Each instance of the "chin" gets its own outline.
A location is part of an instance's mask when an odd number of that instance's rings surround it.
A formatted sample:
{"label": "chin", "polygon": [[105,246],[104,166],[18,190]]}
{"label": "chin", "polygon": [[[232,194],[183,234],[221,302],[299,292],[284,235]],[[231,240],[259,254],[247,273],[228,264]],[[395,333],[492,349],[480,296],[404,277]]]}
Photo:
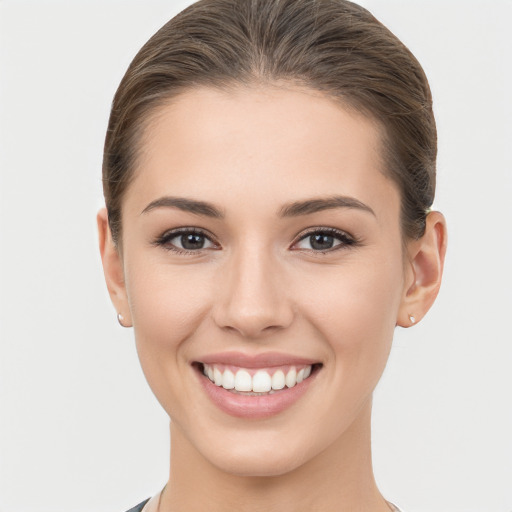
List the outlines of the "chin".
{"label": "chin", "polygon": [[212,460],[210,461],[219,469],[230,474],[241,477],[271,477],[280,476],[292,472],[302,465],[303,461],[299,460],[295,457],[290,457],[289,454],[275,455],[271,458],[262,456],[257,454],[249,454],[245,455],[237,454],[232,454],[227,458]]}
{"label": "chin", "polygon": [[242,477],[268,477],[284,475],[295,470],[304,464],[307,459],[307,454],[303,445],[297,446],[292,443],[285,443],[282,439],[273,441],[258,439],[250,439],[250,435],[240,442],[231,442],[227,445],[219,446],[210,445],[207,450],[203,452],[203,456],[207,458],[212,465],[227,473]]}

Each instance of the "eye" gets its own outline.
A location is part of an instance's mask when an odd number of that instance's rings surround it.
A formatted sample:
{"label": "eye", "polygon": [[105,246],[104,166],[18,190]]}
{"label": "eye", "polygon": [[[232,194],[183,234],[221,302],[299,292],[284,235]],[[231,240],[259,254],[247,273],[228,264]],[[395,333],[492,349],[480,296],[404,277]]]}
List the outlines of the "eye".
{"label": "eye", "polygon": [[332,251],[356,244],[356,240],[345,232],[332,228],[316,228],[303,235],[292,247],[293,250],[307,250],[317,252],[325,252]]}
{"label": "eye", "polygon": [[166,232],[155,241],[155,245],[162,246],[167,249],[179,253],[187,253],[198,252],[207,249],[220,249],[219,245],[212,240],[212,238],[202,231],[195,228],[181,228],[178,230],[174,230]]}

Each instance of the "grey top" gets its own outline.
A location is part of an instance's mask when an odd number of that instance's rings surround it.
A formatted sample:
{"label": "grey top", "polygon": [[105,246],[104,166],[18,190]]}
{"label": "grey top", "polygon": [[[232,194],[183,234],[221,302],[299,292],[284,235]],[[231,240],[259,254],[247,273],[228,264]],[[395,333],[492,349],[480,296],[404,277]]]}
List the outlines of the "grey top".
{"label": "grey top", "polygon": [[[127,511],[128,512],[142,512],[143,509],[149,500],[149,498]],[[394,512],[402,512],[398,507],[390,502],[388,502]]]}
{"label": "grey top", "polygon": [[146,503],[149,501],[149,498],[148,498],[138,505],[134,507],[127,511],[128,512],[141,512]]}

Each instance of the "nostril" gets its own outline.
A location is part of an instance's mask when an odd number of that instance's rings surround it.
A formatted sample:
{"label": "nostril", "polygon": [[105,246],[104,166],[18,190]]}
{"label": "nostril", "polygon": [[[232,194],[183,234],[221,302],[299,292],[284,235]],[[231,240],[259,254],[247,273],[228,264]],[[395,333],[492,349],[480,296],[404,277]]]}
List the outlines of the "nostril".
{"label": "nostril", "polygon": [[272,269],[262,267],[262,263],[252,259],[244,264],[248,266],[243,273],[237,273],[233,276],[225,276],[224,286],[212,312],[213,321],[225,332],[236,333],[246,338],[256,338],[287,327],[293,322],[294,314],[292,303],[284,290],[270,279],[273,274]]}

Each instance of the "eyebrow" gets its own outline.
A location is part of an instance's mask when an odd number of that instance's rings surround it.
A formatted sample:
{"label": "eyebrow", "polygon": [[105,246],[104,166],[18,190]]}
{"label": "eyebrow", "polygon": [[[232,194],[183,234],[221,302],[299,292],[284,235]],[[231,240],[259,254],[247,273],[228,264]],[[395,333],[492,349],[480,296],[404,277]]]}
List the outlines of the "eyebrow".
{"label": "eyebrow", "polygon": [[281,208],[279,213],[281,217],[293,217],[312,214],[318,212],[331,209],[342,208],[356,209],[370,213],[376,217],[375,213],[371,207],[352,197],[335,195],[324,198],[315,198],[294,202],[286,205]]}
{"label": "eyebrow", "polygon": [[[278,213],[280,217],[294,217],[311,214],[329,209],[342,208],[356,209],[370,213],[375,216],[373,209],[360,201],[354,198],[346,196],[331,196],[326,198],[314,198],[293,202],[283,206]],[[148,204],[140,214],[144,214],[158,208],[175,208],[198,215],[221,219],[225,217],[224,213],[212,203],[185,198],[169,196],[164,196]]]}
{"label": "eyebrow", "polygon": [[212,204],[207,202],[179,197],[165,196],[153,201],[145,207],[141,214],[144,214],[158,208],[174,208],[198,215],[216,218],[224,218],[224,214],[222,211]]}

